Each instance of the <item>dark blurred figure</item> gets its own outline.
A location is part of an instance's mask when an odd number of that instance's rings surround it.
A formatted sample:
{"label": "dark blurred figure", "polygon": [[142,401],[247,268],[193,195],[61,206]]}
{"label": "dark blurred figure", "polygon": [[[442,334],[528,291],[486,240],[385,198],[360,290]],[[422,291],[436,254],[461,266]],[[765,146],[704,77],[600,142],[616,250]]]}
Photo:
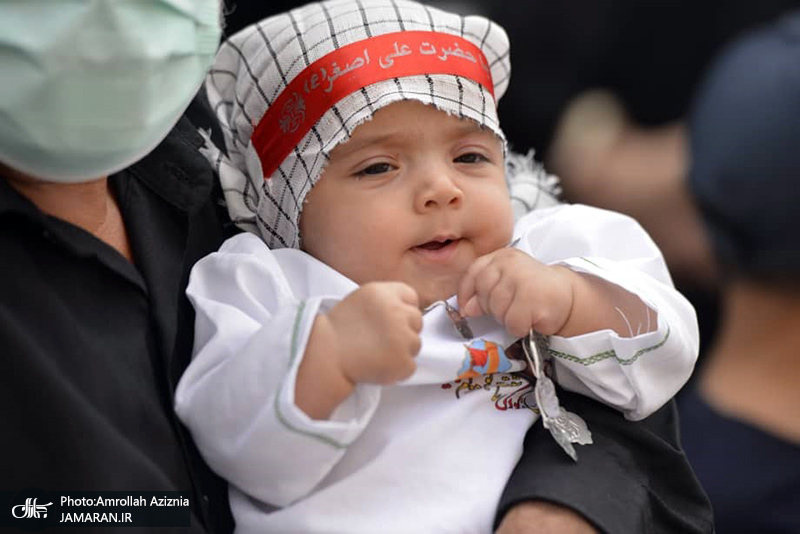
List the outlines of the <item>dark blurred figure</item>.
{"label": "dark blurred figure", "polygon": [[619,98],[633,122],[642,126],[660,126],[684,117],[697,84],[710,61],[723,45],[743,30],[760,24],[800,4],[797,0],[768,0],[757,2],[745,0],[653,0],[646,2],[627,0],[571,0],[563,2],[550,2],[539,0],[506,0],[490,2],[482,0],[486,4],[487,14],[505,27],[511,37],[513,61],[528,67],[514,72],[514,82],[502,102],[504,130],[518,148],[533,147],[542,152],[549,149],[558,122],[572,99],[588,89],[606,88]]}
{"label": "dark blurred figure", "polygon": [[797,206],[797,185],[800,180],[800,10],[737,43],[716,63],[699,95],[688,129],[693,159],[688,181],[707,226],[721,274],[720,281],[724,305],[719,335],[707,356],[707,362],[695,384],[681,400],[684,447],[713,503],[718,534],[797,534],[800,530],[800,329],[800,210]]}
{"label": "dark blurred figure", "polygon": [[[226,10],[226,35],[231,35],[248,25],[257,22],[262,19],[312,2],[314,0],[269,0],[268,2],[252,0],[225,0]],[[490,11],[486,8],[487,0],[416,0],[429,5],[466,15],[477,14],[487,15]]]}
{"label": "dark blurred figure", "polygon": [[230,36],[247,26],[269,16],[283,12],[306,4],[309,0],[271,0],[267,1],[259,0],[225,0],[226,9],[225,26],[225,35]]}

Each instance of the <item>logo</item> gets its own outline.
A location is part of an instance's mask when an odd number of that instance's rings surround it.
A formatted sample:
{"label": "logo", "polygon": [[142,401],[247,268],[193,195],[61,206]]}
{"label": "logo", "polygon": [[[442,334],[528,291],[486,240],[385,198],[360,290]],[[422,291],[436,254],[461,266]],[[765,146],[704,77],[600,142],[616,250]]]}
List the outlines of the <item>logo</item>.
{"label": "logo", "polygon": [[48,506],[52,505],[52,502],[41,505],[37,504],[37,498],[27,498],[24,504],[17,505],[12,507],[12,516],[18,519],[27,518],[46,518],[47,514]]}
{"label": "logo", "polygon": [[5,527],[14,527],[25,531],[34,532],[50,526],[56,525],[60,516],[60,506],[56,497],[48,492],[34,488],[29,488],[15,493],[9,492],[0,492],[2,506],[0,506],[0,532]]}
{"label": "logo", "polygon": [[294,92],[283,107],[281,112],[281,116],[279,120],[279,127],[284,134],[289,133],[294,133],[306,119],[306,107],[304,99],[296,92]]}

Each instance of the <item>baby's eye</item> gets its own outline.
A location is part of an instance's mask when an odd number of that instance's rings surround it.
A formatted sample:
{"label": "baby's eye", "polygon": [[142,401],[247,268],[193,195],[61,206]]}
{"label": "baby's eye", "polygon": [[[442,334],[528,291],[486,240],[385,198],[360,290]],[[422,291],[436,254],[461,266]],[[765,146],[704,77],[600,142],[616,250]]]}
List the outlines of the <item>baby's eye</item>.
{"label": "baby's eye", "polygon": [[485,156],[479,153],[475,152],[469,152],[471,153],[466,153],[459,156],[453,160],[457,163],[464,163],[471,164],[485,162],[490,161]]}
{"label": "baby's eye", "polygon": [[383,162],[379,163],[373,164],[355,173],[357,177],[358,176],[362,176],[377,175],[389,172],[394,169],[394,166],[388,163]]}

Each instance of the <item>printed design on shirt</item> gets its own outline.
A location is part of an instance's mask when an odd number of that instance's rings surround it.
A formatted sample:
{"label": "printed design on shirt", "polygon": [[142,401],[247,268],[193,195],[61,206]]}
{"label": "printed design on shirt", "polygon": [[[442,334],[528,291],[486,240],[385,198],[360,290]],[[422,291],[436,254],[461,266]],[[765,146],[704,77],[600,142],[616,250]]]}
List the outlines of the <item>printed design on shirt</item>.
{"label": "printed design on shirt", "polygon": [[494,342],[483,339],[476,339],[465,345],[466,353],[465,358],[454,382],[441,385],[442,389],[453,389],[457,398],[474,391],[492,391],[491,400],[497,409],[503,411],[511,409],[529,409],[536,410],[531,379],[525,374],[508,372],[519,368],[510,361],[503,347]]}
{"label": "printed design on shirt", "polygon": [[463,380],[489,374],[506,372],[510,370],[512,366],[503,347],[494,342],[483,339],[474,339],[466,346],[467,352],[461,368],[458,373],[457,379]]}
{"label": "printed design on shirt", "polygon": [[534,378],[522,373],[494,373],[464,380],[459,379],[450,383],[443,384],[441,388],[445,390],[453,389],[457,400],[467,394],[478,391],[492,392],[490,399],[496,409],[500,411],[515,409],[529,409],[539,414],[533,392]]}
{"label": "printed design on shirt", "polygon": [[668,326],[665,336],[657,343],[649,347],[642,348],[634,353],[630,358],[626,359],[620,358],[614,349],[605,351],[583,358],[564,352],[552,349],[548,349],[548,353],[553,357],[579,364],[585,366],[589,366],[608,359],[615,359],[619,364],[623,366],[632,364],[645,354],[656,350],[663,346],[668,340],[671,331]]}

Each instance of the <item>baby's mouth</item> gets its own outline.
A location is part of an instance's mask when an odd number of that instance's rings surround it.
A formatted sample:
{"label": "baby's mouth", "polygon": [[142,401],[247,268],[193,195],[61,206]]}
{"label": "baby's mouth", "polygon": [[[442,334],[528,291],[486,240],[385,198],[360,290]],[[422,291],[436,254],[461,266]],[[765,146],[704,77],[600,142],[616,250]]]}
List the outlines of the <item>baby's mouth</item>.
{"label": "baby's mouth", "polygon": [[435,251],[440,250],[457,241],[457,239],[445,239],[443,240],[432,240],[417,246],[416,248],[427,250]]}

